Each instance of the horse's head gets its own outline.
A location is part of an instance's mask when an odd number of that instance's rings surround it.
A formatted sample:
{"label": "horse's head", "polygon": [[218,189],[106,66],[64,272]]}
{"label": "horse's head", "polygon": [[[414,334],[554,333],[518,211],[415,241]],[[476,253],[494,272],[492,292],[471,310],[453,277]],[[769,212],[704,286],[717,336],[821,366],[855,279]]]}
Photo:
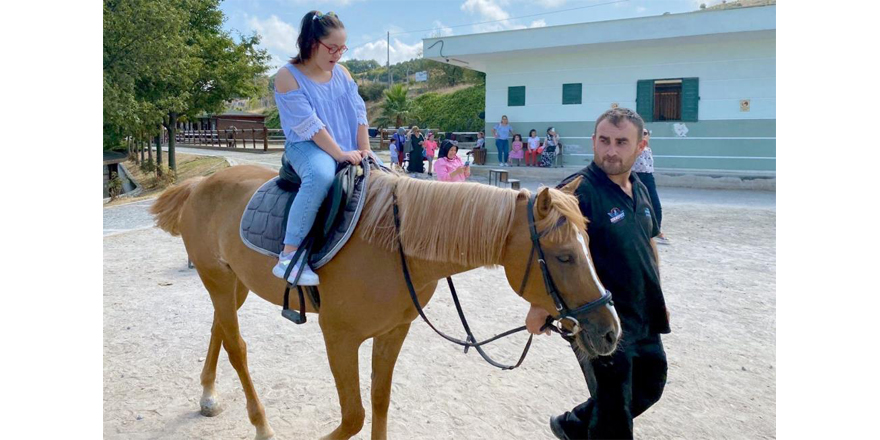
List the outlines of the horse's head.
{"label": "horse's head", "polygon": [[[577,178],[560,190],[544,187],[539,190],[532,209],[535,228],[531,228],[528,212],[530,204],[528,194],[524,191],[518,201],[513,223],[505,245],[502,260],[510,286],[521,294],[530,303],[546,310],[557,319],[567,311],[575,311],[591,303],[602,300],[605,290],[596,273],[589,250],[589,238],[586,232],[586,220],[580,212],[577,200],[573,193],[582,178]],[[568,332],[575,332],[576,343],[587,356],[607,355],[615,350],[621,331],[620,321],[612,304],[608,303],[594,308],[588,307],[570,318],[560,321],[561,326]],[[561,311],[548,288],[554,290],[565,307]],[[539,251],[543,252],[547,278],[541,266]],[[533,231],[537,232],[540,250],[534,246]]]}

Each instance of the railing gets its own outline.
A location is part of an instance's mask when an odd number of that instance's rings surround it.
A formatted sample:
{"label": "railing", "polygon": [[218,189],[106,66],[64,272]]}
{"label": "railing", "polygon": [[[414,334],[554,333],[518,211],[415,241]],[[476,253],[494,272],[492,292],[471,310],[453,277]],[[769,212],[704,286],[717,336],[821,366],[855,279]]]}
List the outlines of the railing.
{"label": "railing", "polygon": [[261,148],[267,152],[270,143],[283,145],[284,141],[283,131],[279,129],[269,129],[264,128],[238,128],[219,130],[180,130],[176,132],[175,137],[177,142],[184,144],[222,148],[235,148],[256,149]]}

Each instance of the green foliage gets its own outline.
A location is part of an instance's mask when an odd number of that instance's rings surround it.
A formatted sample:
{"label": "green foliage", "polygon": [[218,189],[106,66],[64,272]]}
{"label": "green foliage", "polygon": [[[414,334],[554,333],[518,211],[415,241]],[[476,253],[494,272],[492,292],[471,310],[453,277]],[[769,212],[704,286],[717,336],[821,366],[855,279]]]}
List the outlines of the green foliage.
{"label": "green foliage", "polygon": [[191,120],[198,114],[222,111],[225,102],[232,98],[259,96],[268,85],[258,77],[265,71],[269,57],[266,51],[258,49],[259,39],[257,35],[233,37],[222,29],[224,17],[217,0],[104,0],[103,78],[104,82],[104,148],[114,148],[127,136],[149,136],[157,134],[161,123],[170,124],[178,117]]}
{"label": "green foliage", "polygon": [[156,165],[152,158],[149,158],[141,163],[140,166],[141,171],[146,174],[149,173],[156,171]]}
{"label": "green foliage", "polygon": [[272,129],[281,129],[280,117],[279,113],[278,108],[273,106],[267,109],[264,114],[266,115],[264,122],[267,128]]}
{"label": "green foliage", "polygon": [[483,128],[484,121],[479,118],[479,113],[485,110],[485,88],[482,84],[448,94],[426,93],[414,99],[414,110],[412,114],[412,123],[422,127],[435,127],[442,131],[478,131]]}
{"label": "green foliage", "polygon": [[400,127],[406,123],[413,110],[413,102],[407,98],[407,88],[400,84],[397,84],[384,91],[385,96],[385,100],[381,107],[382,111],[380,119],[384,122],[383,126],[392,125],[395,127]]}
{"label": "green foliage", "polygon": [[116,172],[112,172],[110,178],[108,182],[108,192],[110,196],[111,201],[113,200],[122,193],[123,185],[122,180]]}
{"label": "green foliage", "polygon": [[375,83],[370,83],[359,86],[358,90],[361,97],[366,101],[375,101],[382,98],[384,96],[384,92],[386,88],[386,84],[374,82]]}
{"label": "green foliage", "polygon": [[380,67],[379,63],[374,60],[361,60],[354,59],[346,61],[339,63],[346,67],[351,74],[357,74],[369,71]]}

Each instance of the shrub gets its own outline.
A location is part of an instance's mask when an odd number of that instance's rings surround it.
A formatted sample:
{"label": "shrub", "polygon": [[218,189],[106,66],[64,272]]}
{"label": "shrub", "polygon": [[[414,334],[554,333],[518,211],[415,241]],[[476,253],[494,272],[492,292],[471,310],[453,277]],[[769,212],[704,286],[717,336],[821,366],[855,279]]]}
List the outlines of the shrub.
{"label": "shrub", "polygon": [[427,93],[415,98],[414,123],[422,127],[437,128],[442,131],[478,131],[484,126],[484,122],[478,115],[485,110],[485,86],[479,85],[469,88],[460,90],[450,94]]}
{"label": "shrub", "polygon": [[383,93],[386,88],[384,84],[376,82],[365,84],[366,85],[359,86],[358,91],[361,97],[366,101],[376,101],[384,97]]}

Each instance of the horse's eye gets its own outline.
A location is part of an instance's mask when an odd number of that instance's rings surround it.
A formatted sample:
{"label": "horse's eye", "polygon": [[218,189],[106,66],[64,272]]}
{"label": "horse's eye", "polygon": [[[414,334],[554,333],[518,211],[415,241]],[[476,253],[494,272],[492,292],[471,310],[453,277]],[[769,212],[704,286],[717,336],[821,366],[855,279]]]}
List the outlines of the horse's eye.
{"label": "horse's eye", "polygon": [[569,263],[573,260],[572,259],[570,255],[564,255],[562,256],[558,256],[556,257],[559,262],[564,263]]}

